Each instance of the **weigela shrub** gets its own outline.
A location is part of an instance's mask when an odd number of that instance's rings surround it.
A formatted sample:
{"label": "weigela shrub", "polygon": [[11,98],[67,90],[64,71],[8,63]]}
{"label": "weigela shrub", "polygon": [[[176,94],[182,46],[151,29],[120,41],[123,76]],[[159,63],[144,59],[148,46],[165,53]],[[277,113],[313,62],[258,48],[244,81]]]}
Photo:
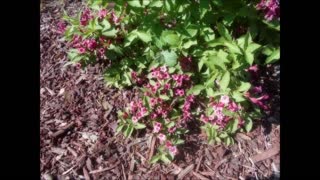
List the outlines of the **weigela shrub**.
{"label": "weigela shrub", "polygon": [[[136,130],[148,127],[153,134],[157,137],[158,152],[150,162],[155,162],[159,160],[166,162],[170,162],[178,152],[177,145],[184,143],[180,136],[189,131],[187,130],[186,122],[193,120],[193,103],[195,103],[195,95],[187,95],[187,91],[193,86],[189,75],[182,72],[177,72],[176,68],[172,68],[165,66],[160,66],[158,67],[153,67],[147,77],[147,81],[143,86],[142,92],[143,97],[131,102],[124,112],[119,113],[119,125],[116,132],[122,131],[127,138]],[[136,72],[132,72],[133,79],[139,81],[138,76]]]}
{"label": "weigela shrub", "polygon": [[[280,59],[279,37],[280,3],[276,0],[230,0],[226,1],[218,0],[205,1],[191,0],[187,1],[169,0],[132,0],[128,1],[120,0],[114,0],[114,7],[109,7],[109,0],[89,0],[86,8],[75,17],[64,16],[67,25],[63,22],[58,25],[58,32],[64,32],[64,38],[68,42],[70,63],[78,63],[79,68],[97,61],[108,62],[104,75],[107,85],[120,88],[136,85],[141,91],[142,97],[138,100],[131,102],[129,107],[119,114],[119,121],[118,132],[123,132],[125,136],[130,137],[135,130],[144,129],[158,137],[158,153],[151,162],[161,160],[168,163],[178,151],[178,144],[183,142],[182,135],[188,131],[185,121],[200,121],[210,143],[220,143],[233,144],[233,134],[239,131],[250,131],[253,119],[259,119],[261,112],[270,109],[266,104],[269,95],[263,93],[262,88],[253,86],[251,80],[255,78],[258,65],[262,66],[269,63],[273,63]],[[194,110],[194,106],[199,100],[203,105]]]}

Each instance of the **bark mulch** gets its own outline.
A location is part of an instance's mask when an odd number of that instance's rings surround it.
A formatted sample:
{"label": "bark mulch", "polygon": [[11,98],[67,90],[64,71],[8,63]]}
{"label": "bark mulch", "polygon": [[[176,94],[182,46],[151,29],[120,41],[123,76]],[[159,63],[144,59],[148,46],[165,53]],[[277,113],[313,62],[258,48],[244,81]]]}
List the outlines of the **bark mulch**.
{"label": "bark mulch", "polygon": [[61,40],[61,36],[57,32],[55,26],[61,17],[63,7],[70,14],[77,12],[83,5],[81,1],[42,1],[41,9],[40,44],[41,55],[40,70],[41,77],[40,82],[41,109],[40,114],[40,147],[41,179],[83,179],[87,180],[118,179],[215,179],[278,179],[280,171],[280,127],[279,122],[280,118],[279,93],[279,65],[273,66],[263,73],[264,82],[268,84],[269,93],[275,94],[272,102],[274,107],[272,113],[256,124],[254,130],[250,133],[237,135],[235,145],[227,147],[222,145],[214,146],[209,146],[204,143],[204,137],[195,131],[187,136],[186,144],[179,148],[180,153],[170,165],[157,164],[151,165],[147,163],[153,146],[153,138],[148,134],[144,137],[137,137],[130,139],[126,139],[121,136],[114,136],[118,111],[128,104],[133,98],[137,97],[136,89],[119,90],[105,87],[102,76],[105,65],[101,63],[82,69],[72,66],[63,67],[67,61],[65,45]]}

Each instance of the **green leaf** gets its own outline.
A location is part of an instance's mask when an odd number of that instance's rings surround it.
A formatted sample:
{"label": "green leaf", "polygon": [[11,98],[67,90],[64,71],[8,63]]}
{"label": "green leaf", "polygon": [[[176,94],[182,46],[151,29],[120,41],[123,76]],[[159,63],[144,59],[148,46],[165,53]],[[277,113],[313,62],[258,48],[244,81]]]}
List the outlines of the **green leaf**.
{"label": "green leaf", "polygon": [[107,19],[103,19],[102,23],[103,27],[103,31],[105,31],[111,28],[111,26],[108,20]]}
{"label": "green leaf", "polygon": [[172,31],[164,31],[162,34],[161,39],[162,37],[163,41],[172,46],[175,46],[176,47],[180,45],[180,39],[178,35]]}
{"label": "green leaf", "polygon": [[127,138],[130,137],[134,129],[132,125],[128,125],[128,127],[125,132],[126,133],[124,133]]}
{"label": "green leaf", "polygon": [[186,30],[191,37],[197,36],[196,35],[198,31],[198,26],[194,25],[189,25],[186,29]]}
{"label": "green leaf", "polygon": [[225,142],[227,146],[235,144],[234,143],[234,141],[232,137],[227,137],[225,140]]}
{"label": "green leaf", "polygon": [[194,86],[189,90],[187,94],[190,94],[199,95],[202,90],[205,89],[205,86],[201,85],[196,85]]}
{"label": "green leaf", "polygon": [[243,95],[242,93],[235,91],[232,93],[232,98],[237,102],[242,102],[246,100]]}
{"label": "green leaf", "polygon": [[152,1],[149,5],[149,7],[162,7],[163,6],[163,2],[159,0],[154,0],[156,1]]}
{"label": "green leaf", "polygon": [[137,31],[136,33],[141,40],[146,43],[150,42],[152,39],[151,40],[151,35],[148,33],[141,31]]}
{"label": "green leaf", "polygon": [[280,59],[280,48],[277,49],[271,53],[271,54],[266,60],[266,64],[272,63],[279,59]]}
{"label": "green leaf", "polygon": [[205,41],[207,42],[211,41],[215,39],[215,35],[213,30],[209,27],[206,27],[202,29],[202,32],[200,32],[202,36],[204,36]]}
{"label": "green leaf", "polygon": [[224,139],[228,137],[228,134],[224,132],[223,132],[218,136],[223,139]]}
{"label": "green leaf", "polygon": [[253,126],[253,122],[252,122],[251,118],[249,118],[245,120],[245,127],[244,125],[246,132],[250,132]]}
{"label": "green leaf", "polygon": [[176,124],[172,121],[167,124],[166,125],[167,128],[170,128],[174,126]]}
{"label": "green leaf", "polygon": [[168,164],[171,163],[170,159],[165,155],[167,154],[162,154],[161,159],[164,163]]}
{"label": "green leaf", "polygon": [[223,24],[219,23],[217,25],[218,32],[219,32],[221,36],[230,41],[232,41],[232,38],[228,31]]}
{"label": "green leaf", "polygon": [[114,28],[112,28],[108,30],[102,32],[102,36],[103,35],[107,37],[115,37],[118,31]]}
{"label": "green leaf", "polygon": [[123,125],[118,125],[116,129],[116,134],[117,134],[123,129],[124,125],[122,124]]}
{"label": "green leaf", "polygon": [[229,123],[227,125],[227,130],[232,134],[236,132],[238,128],[238,119],[236,119],[229,121]]}
{"label": "green leaf", "polygon": [[248,64],[252,65],[252,64],[254,60],[254,55],[253,54],[246,51],[245,52],[244,56],[246,61],[247,61]]}
{"label": "green leaf", "polygon": [[130,45],[138,36],[136,33],[131,33],[133,32],[130,33],[126,36],[125,41],[124,47],[126,47]]}
{"label": "green leaf", "polygon": [[163,59],[166,64],[167,65],[171,67],[175,66],[177,63],[177,58],[178,58],[177,54],[173,51],[172,51],[164,50],[166,51],[162,51],[161,53],[162,61]]}
{"label": "green leaf", "polygon": [[174,141],[174,145],[177,145],[184,144],[185,141],[181,139],[178,139]]}
{"label": "green leaf", "polygon": [[250,89],[251,85],[250,83],[246,82],[240,82],[241,84],[237,90],[237,91],[244,92],[248,91]]}
{"label": "green leaf", "polygon": [[224,45],[228,47],[231,53],[242,54],[242,52],[240,48],[236,45],[231,42],[225,41],[224,40],[223,45]]}
{"label": "green leaf", "polygon": [[251,43],[251,45],[250,43],[246,50],[246,52],[247,52],[251,53],[256,51],[257,50],[262,46],[260,45],[255,43]]}
{"label": "green leaf", "polygon": [[143,6],[140,4],[140,0],[130,0],[128,1],[127,2],[129,6],[130,6],[139,8]]}
{"label": "green leaf", "polygon": [[164,100],[169,100],[170,98],[166,95],[160,95],[159,97]]}
{"label": "green leaf", "polygon": [[227,52],[226,54],[225,52],[221,50],[221,51],[218,52],[217,55],[213,55],[209,56],[208,60],[206,64],[213,70],[215,70],[215,68],[211,66],[216,65],[218,66],[224,70],[226,70],[226,67],[225,63],[228,62],[227,56]]}
{"label": "green leaf", "polygon": [[156,154],[158,155],[153,156],[150,161],[151,164],[153,164],[160,160],[161,158],[161,154]]}
{"label": "green leaf", "polygon": [[228,86],[230,82],[230,75],[229,71],[226,71],[222,77],[219,84],[220,84],[220,88],[223,90],[227,90],[226,89]]}
{"label": "green leaf", "polygon": [[225,140],[225,142],[227,146],[231,145],[231,138],[229,137],[228,136]]}
{"label": "green leaf", "polygon": [[137,123],[139,122],[135,123],[135,129],[143,129],[147,126],[141,123]]}
{"label": "green leaf", "polygon": [[185,49],[189,49],[191,46],[196,45],[197,45],[197,40],[191,40],[187,41],[186,43],[184,43],[182,47]]}
{"label": "green leaf", "polygon": [[206,88],[206,92],[208,97],[213,97],[214,96],[214,92],[212,88]]}
{"label": "green leaf", "polygon": [[200,59],[198,63],[198,68],[199,72],[200,72],[204,64],[207,60],[207,57],[204,57],[200,58]]}

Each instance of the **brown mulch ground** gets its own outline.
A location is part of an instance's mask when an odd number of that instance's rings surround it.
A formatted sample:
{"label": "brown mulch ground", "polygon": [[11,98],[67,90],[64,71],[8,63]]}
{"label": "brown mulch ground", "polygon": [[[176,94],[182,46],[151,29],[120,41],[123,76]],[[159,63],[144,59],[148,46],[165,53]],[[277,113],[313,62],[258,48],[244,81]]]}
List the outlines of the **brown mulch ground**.
{"label": "brown mulch ground", "polygon": [[102,76],[104,64],[98,64],[81,69],[71,66],[63,67],[67,61],[65,45],[59,40],[61,36],[56,31],[55,25],[60,18],[63,6],[69,13],[77,12],[82,6],[81,1],[69,1],[65,4],[60,1],[43,1],[41,13],[40,40],[41,57],[40,68],[41,79],[40,83],[41,89],[40,133],[41,138],[40,145],[41,179],[98,179],[213,179],[277,179],[280,172],[280,131],[279,118],[280,114],[279,101],[279,76],[265,73],[265,83],[269,83],[269,92],[275,94],[273,101],[274,112],[256,125],[255,129],[251,133],[237,135],[235,145],[229,147],[221,146],[209,146],[205,144],[202,137],[195,133],[190,133],[186,138],[186,144],[180,148],[180,154],[171,165],[158,164],[150,166],[147,162],[152,144],[152,137],[142,138],[138,137],[127,140],[120,136],[113,136],[116,125],[116,112],[121,109],[136,96],[136,91],[132,89],[124,90],[105,88]]}

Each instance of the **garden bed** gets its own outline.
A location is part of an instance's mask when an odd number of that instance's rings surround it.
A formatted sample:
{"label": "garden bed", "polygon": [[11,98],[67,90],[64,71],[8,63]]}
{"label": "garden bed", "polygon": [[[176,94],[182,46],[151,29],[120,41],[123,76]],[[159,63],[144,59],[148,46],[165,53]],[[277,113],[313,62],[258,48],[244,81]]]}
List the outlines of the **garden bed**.
{"label": "garden bed", "polygon": [[280,160],[279,156],[280,148],[280,110],[279,63],[261,70],[260,81],[267,85],[269,94],[273,95],[271,103],[272,112],[254,125],[254,130],[247,134],[237,134],[235,144],[231,146],[217,145],[209,146],[203,143],[204,137],[192,132],[187,135],[185,144],[181,147],[182,151],[170,165],[159,164],[151,165],[147,162],[154,143],[152,137],[141,138],[137,136],[134,140],[126,139],[121,136],[114,136],[117,118],[117,111],[123,109],[133,99],[138,95],[135,88],[120,90],[106,87],[101,73],[106,65],[101,63],[87,66],[84,70],[73,66],[63,67],[67,61],[66,51],[64,43],[60,40],[62,36],[57,33],[56,25],[61,17],[63,7],[69,13],[78,12],[82,5],[81,1],[70,1],[65,4],[61,2],[42,1],[41,17],[40,46],[41,50],[40,73],[41,77],[40,84],[41,89],[40,134],[41,138],[40,145],[41,179],[48,179],[52,178],[65,179],[123,179],[213,179],[276,179],[280,171]]}

